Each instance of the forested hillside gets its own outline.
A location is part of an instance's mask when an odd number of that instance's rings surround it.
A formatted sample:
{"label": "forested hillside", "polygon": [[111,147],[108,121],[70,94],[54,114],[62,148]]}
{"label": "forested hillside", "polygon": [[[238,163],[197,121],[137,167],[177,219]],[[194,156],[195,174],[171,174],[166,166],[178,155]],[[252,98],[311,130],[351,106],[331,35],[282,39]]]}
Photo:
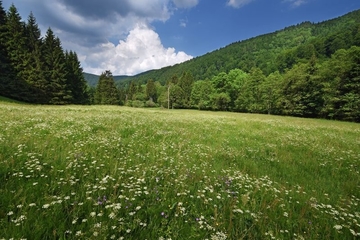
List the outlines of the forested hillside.
{"label": "forested hillside", "polygon": [[0,95],[25,102],[47,104],[84,104],[89,103],[89,96],[86,82],[84,78],[82,69],[76,53],[72,51],[64,51],[61,45],[60,39],[54,35],[53,31],[49,27],[44,38],[41,37],[41,33],[34,16],[31,12],[26,22],[22,20],[15,6],[13,4],[6,13],[0,0]]}
{"label": "forested hillside", "polygon": [[177,65],[147,72],[118,82],[120,88],[121,102],[135,107],[160,105],[164,107],[175,108],[196,108],[201,109],[275,114],[306,117],[325,118],[360,122],[360,11],[354,11],[342,17],[316,24],[306,22],[275,32],[232,44],[226,47],[205,55]]}
{"label": "forested hillside", "polygon": [[333,53],[339,49],[347,49],[354,45],[359,45],[360,39],[359,29],[360,25],[360,10],[346,14],[341,17],[319,23],[304,22],[295,26],[291,26],[279,31],[259,36],[243,41],[233,43],[225,47],[188,61],[171,67],[167,67],[157,70],[153,70],[128,78],[127,81],[139,81],[145,84],[148,79],[153,79],[164,83],[174,75],[180,76],[184,71],[190,72],[196,80],[203,80],[210,78],[222,72],[228,72],[233,69],[238,68],[248,73],[254,67],[258,67],[267,75],[278,70],[282,72],[292,67],[295,63],[309,59],[313,54],[320,59],[330,58]]}
{"label": "forested hillside", "polygon": [[[95,87],[98,83],[99,80],[99,76],[94,74],[87,73],[83,72],[84,78],[89,86],[91,87]],[[128,78],[130,77],[125,75],[121,75],[119,76],[113,76],[115,82],[118,82]]]}

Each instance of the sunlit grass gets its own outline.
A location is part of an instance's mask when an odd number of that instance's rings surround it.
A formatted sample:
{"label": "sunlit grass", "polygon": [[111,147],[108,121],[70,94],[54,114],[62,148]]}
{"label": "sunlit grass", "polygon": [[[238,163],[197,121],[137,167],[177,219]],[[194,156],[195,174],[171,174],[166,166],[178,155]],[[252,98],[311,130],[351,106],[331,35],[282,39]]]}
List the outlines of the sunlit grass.
{"label": "sunlit grass", "polygon": [[360,237],[360,181],[359,177],[360,147],[360,125],[352,123],[258,115],[183,110],[139,109],[105,106],[37,106],[6,103],[0,103],[1,118],[0,126],[0,239],[185,239],[352,239]]}

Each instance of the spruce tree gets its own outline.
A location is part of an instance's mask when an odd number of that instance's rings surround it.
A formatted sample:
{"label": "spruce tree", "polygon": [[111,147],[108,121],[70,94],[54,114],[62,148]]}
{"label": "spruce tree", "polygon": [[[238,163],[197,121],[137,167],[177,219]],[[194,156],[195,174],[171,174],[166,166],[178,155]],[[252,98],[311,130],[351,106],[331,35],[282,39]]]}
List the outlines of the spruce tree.
{"label": "spruce tree", "polygon": [[43,49],[44,65],[45,73],[44,71],[45,78],[47,85],[47,92],[49,96],[49,104],[66,104],[71,103],[72,99],[71,91],[67,84],[67,74],[65,62],[65,55],[60,42],[59,38],[55,37],[53,32],[50,27],[47,31],[45,38]]}
{"label": "spruce tree", "polygon": [[88,104],[89,102],[89,95],[87,89],[87,84],[83,75],[83,71],[82,69],[76,53],[72,51],[68,52],[66,50],[65,57],[66,61],[67,79],[67,83],[72,94],[72,103],[77,104]]}
{"label": "spruce tree", "polygon": [[25,71],[24,76],[27,83],[31,86],[32,94],[32,102],[39,103],[47,103],[48,100],[46,96],[46,82],[43,69],[44,69],[44,62],[42,58],[42,54],[41,50],[42,44],[41,32],[36,22],[36,20],[32,12],[31,12],[28,18],[25,30],[27,41],[27,49]]}
{"label": "spruce tree", "polygon": [[137,90],[136,84],[135,84],[132,80],[129,84],[126,95],[126,99],[124,100],[128,101],[132,101],[133,100],[133,96],[136,94]]}
{"label": "spruce tree", "polygon": [[25,80],[24,71],[25,73],[26,57],[27,51],[25,29],[25,23],[21,21],[21,18],[15,6],[11,5],[7,14],[6,29],[6,49],[10,63],[11,71],[10,77],[9,81],[7,85],[9,96],[20,100],[29,101],[29,87]]}
{"label": "spruce tree", "polygon": [[100,75],[95,94],[95,104],[97,104],[118,105],[120,102],[119,92],[115,85],[115,83],[112,74],[109,70],[107,70]]}
{"label": "spruce tree", "polygon": [[11,77],[11,68],[10,61],[7,50],[7,43],[9,35],[8,36],[7,23],[7,18],[6,13],[2,5],[2,1],[0,0],[0,91],[1,95],[7,96],[11,96],[11,92],[9,88],[10,81]]}
{"label": "spruce tree", "polygon": [[146,95],[149,100],[155,102],[157,101],[157,90],[156,92],[155,82],[151,79],[147,81],[146,88]]}

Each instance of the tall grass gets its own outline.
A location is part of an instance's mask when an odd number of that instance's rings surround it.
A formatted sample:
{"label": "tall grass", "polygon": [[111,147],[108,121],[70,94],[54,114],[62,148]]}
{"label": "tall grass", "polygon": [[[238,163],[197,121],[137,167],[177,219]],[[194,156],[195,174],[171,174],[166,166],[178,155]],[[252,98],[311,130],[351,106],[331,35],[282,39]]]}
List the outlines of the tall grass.
{"label": "tall grass", "polygon": [[352,123],[246,114],[204,112],[185,110],[134,109],[122,107],[100,106],[38,106],[4,103],[0,103],[0,184],[0,239],[215,239],[354,239],[360,237],[360,180],[359,176],[360,150],[360,125]]}

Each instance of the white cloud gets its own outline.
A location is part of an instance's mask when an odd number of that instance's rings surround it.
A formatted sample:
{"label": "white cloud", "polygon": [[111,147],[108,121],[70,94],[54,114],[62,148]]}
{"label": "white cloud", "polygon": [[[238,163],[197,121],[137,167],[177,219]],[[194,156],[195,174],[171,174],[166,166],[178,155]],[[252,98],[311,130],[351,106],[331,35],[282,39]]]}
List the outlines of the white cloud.
{"label": "white cloud", "polygon": [[184,29],[187,25],[188,20],[186,19],[180,19],[180,27],[184,27]]}
{"label": "white cloud", "polygon": [[173,0],[173,1],[176,6],[176,7],[181,8],[191,8],[195,6],[199,3],[199,0]]}
{"label": "white cloud", "polygon": [[[173,48],[165,48],[162,44],[160,38],[156,32],[149,27],[155,21],[167,21],[178,8],[191,8],[198,4],[200,0],[103,0],[99,1],[75,0],[12,0],[16,6],[21,5],[28,10],[26,14],[32,10],[44,35],[49,26],[61,40],[64,49],[76,51],[85,72],[100,73],[107,69],[111,70],[115,74],[126,74],[133,75],[148,70],[175,64],[193,58],[182,51],[177,51]],[[187,25],[184,20],[181,26]],[[118,40],[119,44],[112,44]]]}
{"label": "white cloud", "polygon": [[178,52],[173,48],[165,48],[162,44],[159,36],[155,31],[144,25],[139,25],[132,29],[126,39],[119,41],[119,44],[115,45],[109,42],[108,43],[99,45],[95,51],[87,56],[84,60],[85,65],[84,70],[88,72],[99,74],[108,68],[114,75],[132,75],[152,69],[158,69],[162,67],[172,65],[183,62],[192,58],[193,57],[183,52]]}
{"label": "white cloud", "polygon": [[253,1],[255,0],[228,0],[227,5],[235,8],[239,8],[244,6],[244,5],[248,4]]}
{"label": "white cloud", "polygon": [[295,8],[300,6],[306,3],[308,1],[304,0],[284,0],[283,2],[287,3],[286,2],[290,3],[292,7],[296,7]]}

